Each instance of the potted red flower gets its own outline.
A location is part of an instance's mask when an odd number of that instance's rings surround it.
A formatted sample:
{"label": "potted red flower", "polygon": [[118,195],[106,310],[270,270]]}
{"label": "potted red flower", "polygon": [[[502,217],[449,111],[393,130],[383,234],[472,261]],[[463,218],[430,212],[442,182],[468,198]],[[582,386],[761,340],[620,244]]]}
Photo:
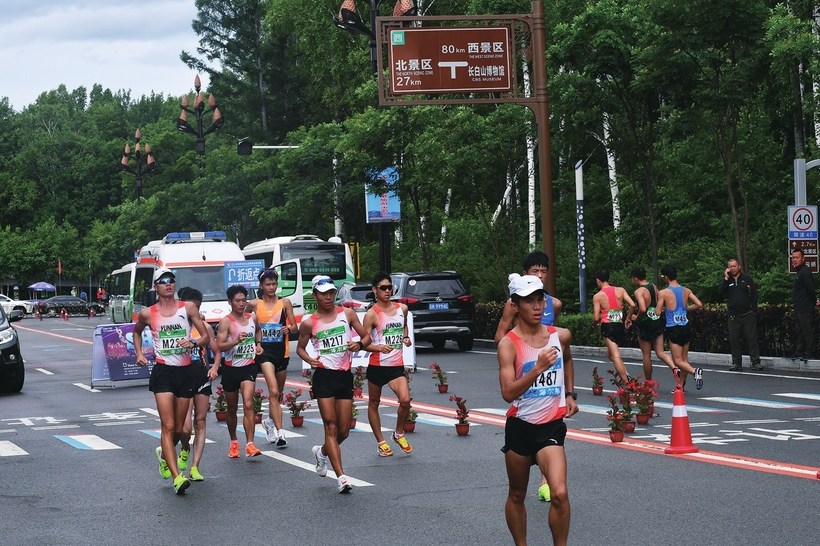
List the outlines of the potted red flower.
{"label": "potted red flower", "polygon": [[448,392],[447,377],[445,373],[437,363],[434,363],[429,366],[433,371],[433,377],[438,380],[438,389],[440,393],[444,393]]}
{"label": "potted red flower", "polygon": [[458,421],[456,424],[456,431],[459,436],[466,436],[469,432],[469,426],[470,424],[467,420],[469,412],[466,406],[466,401],[467,400],[455,395],[451,395],[449,399],[455,402],[457,407],[456,414]]}
{"label": "potted red flower", "polygon": [[302,394],[302,390],[298,389],[285,395],[285,403],[291,414],[292,423],[294,427],[301,427],[304,421],[304,417],[300,413],[310,406],[309,403],[297,400]]}

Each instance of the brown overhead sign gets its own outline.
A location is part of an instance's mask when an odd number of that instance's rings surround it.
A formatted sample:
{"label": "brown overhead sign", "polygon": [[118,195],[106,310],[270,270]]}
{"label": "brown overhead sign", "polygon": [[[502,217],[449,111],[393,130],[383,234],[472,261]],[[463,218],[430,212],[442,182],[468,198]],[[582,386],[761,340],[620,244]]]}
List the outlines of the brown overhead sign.
{"label": "brown overhead sign", "polygon": [[512,88],[510,49],[510,32],[508,27],[447,27],[394,29],[389,31],[390,91],[395,94],[459,93],[466,92],[509,92]]}

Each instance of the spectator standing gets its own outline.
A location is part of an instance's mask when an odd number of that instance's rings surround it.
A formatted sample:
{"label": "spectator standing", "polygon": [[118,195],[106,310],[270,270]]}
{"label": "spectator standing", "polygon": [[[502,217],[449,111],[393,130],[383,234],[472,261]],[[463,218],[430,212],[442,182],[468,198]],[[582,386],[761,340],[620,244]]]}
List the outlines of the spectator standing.
{"label": "spectator standing", "polygon": [[80,298],[84,301],[87,301],[88,299],[87,293],[83,290],[80,294]]}
{"label": "spectator standing", "polygon": [[794,353],[791,358],[795,360],[807,361],[813,357],[814,347],[814,335],[813,316],[816,299],[811,270],[805,263],[805,258],[802,249],[797,249],[792,252],[791,259],[796,274],[792,291],[792,299],[797,325],[797,340]]}
{"label": "spectator standing", "polygon": [[728,261],[723,280],[718,289],[719,294],[727,297],[728,327],[732,357],[732,365],[729,371],[740,371],[742,367],[742,358],[741,335],[747,343],[752,370],[761,370],[762,366],[760,360],[757,336],[757,316],[758,300],[757,289],[751,276],[742,272],[738,259],[733,258]]}

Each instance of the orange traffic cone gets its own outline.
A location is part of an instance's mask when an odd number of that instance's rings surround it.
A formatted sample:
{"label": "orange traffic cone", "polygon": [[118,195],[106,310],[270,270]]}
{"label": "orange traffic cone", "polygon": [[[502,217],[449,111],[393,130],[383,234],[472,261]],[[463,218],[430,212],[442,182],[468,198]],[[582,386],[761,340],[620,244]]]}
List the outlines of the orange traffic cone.
{"label": "orange traffic cone", "polygon": [[95,317],[95,311],[93,307],[89,309],[89,319]]}
{"label": "orange traffic cone", "polygon": [[685,454],[698,452],[699,448],[693,445],[691,437],[689,422],[686,407],[684,393],[682,387],[676,385],[674,393],[672,423],[670,446],[664,449],[666,454]]}
{"label": "orange traffic cone", "polygon": [[68,311],[63,308],[62,310],[63,318],[66,321],[70,320],[69,319]]}

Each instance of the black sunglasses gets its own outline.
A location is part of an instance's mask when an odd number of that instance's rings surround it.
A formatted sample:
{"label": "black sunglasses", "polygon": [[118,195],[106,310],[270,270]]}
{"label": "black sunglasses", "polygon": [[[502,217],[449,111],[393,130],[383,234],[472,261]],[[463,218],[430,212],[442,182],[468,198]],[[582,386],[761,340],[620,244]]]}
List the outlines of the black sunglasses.
{"label": "black sunglasses", "polygon": [[384,285],[376,286],[377,289],[384,291],[392,290],[393,289],[393,285],[392,284],[390,285]]}

